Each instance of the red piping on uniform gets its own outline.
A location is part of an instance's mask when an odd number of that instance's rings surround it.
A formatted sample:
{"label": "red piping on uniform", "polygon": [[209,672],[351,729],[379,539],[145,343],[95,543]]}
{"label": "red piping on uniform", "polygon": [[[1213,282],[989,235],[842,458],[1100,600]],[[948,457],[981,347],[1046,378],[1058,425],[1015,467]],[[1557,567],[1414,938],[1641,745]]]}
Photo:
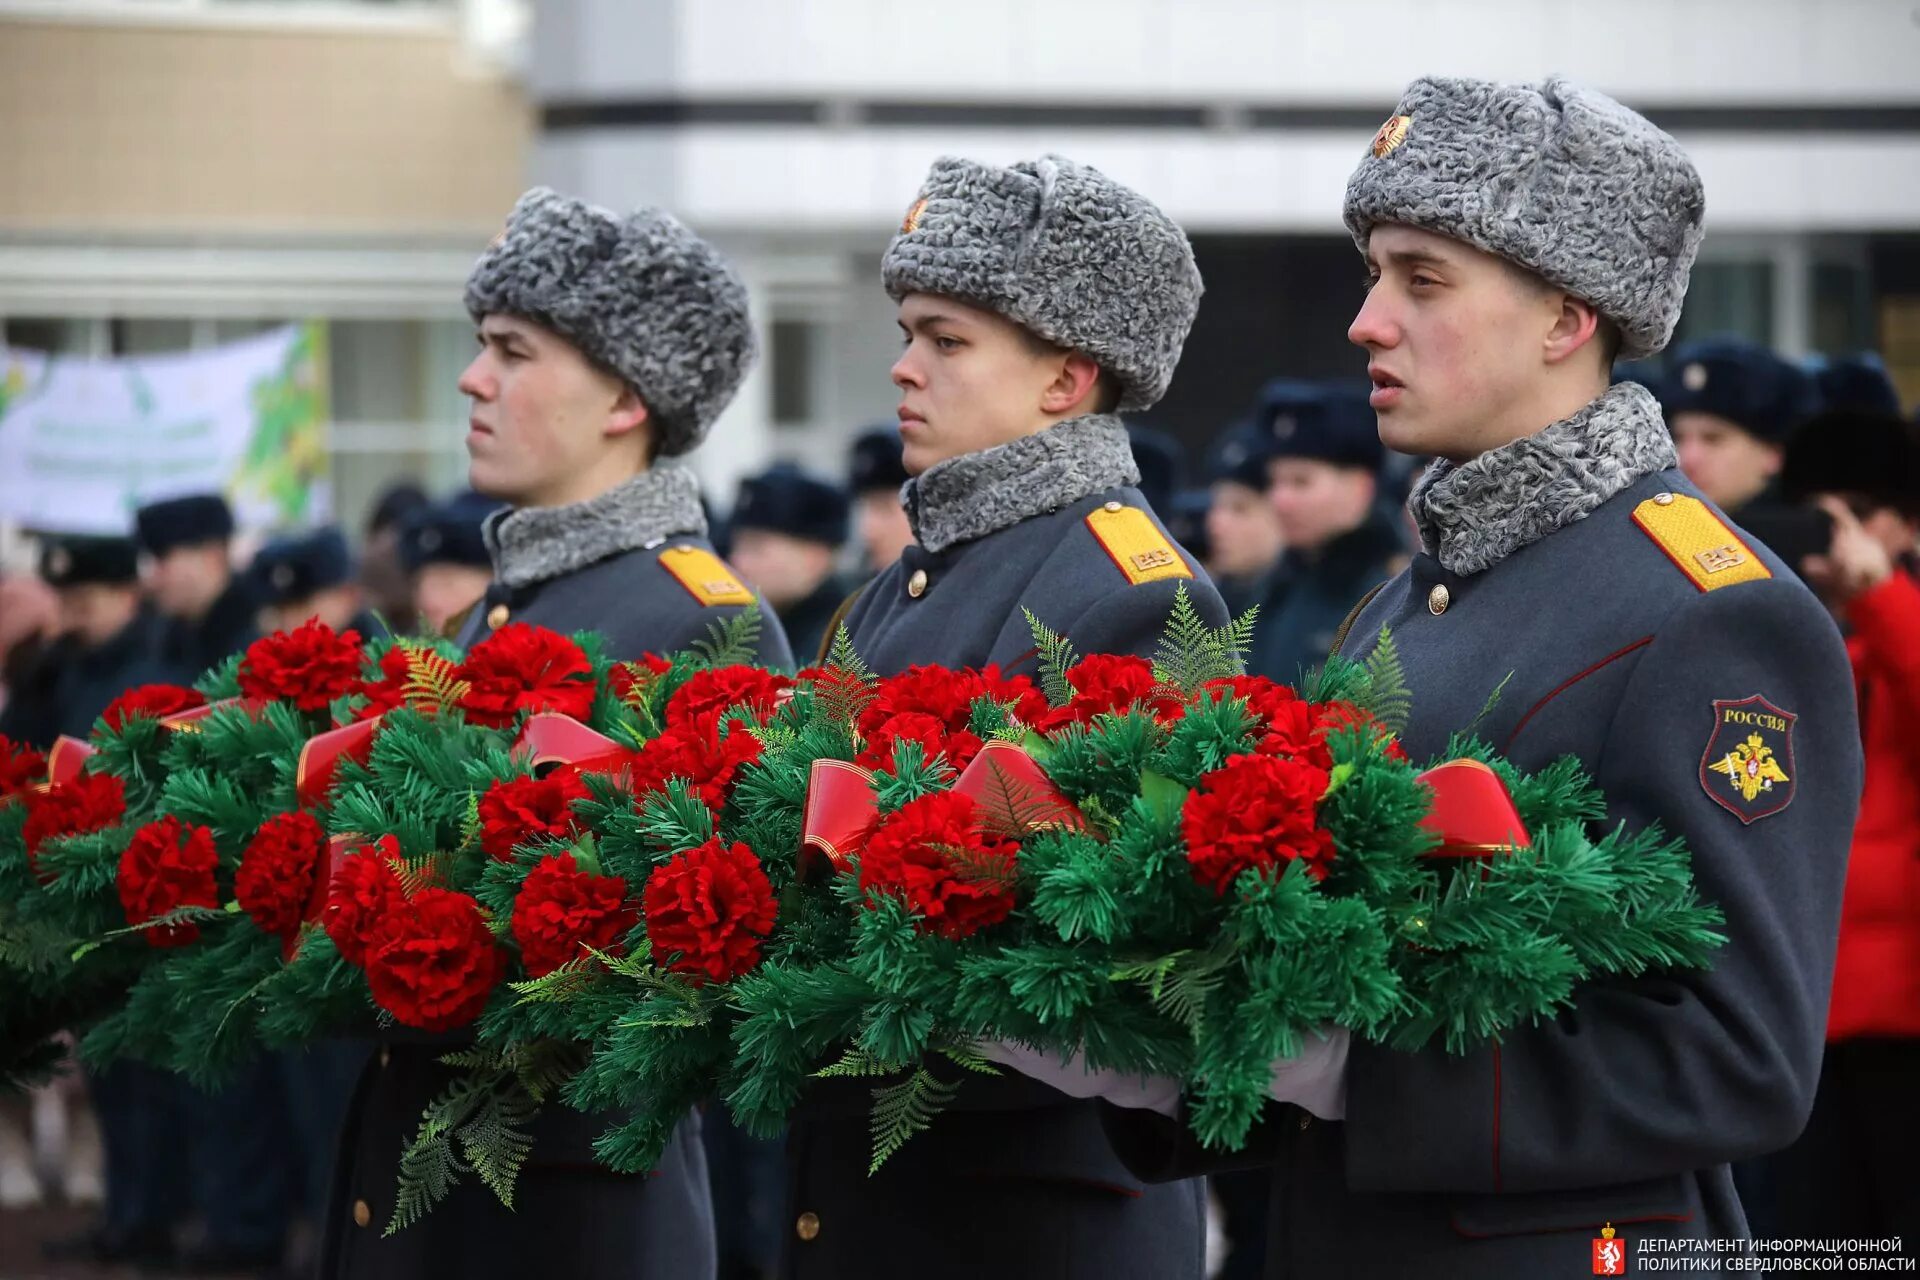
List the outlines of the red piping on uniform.
{"label": "red piping on uniform", "polygon": [[1015,669],[1038,657],[1039,652],[1037,646],[1024,652],[1007,662],[1002,669],[1006,674],[1012,674]]}
{"label": "red piping on uniform", "polygon": [[1649,635],[1606,657],[1568,679],[1539,700],[1522,718],[1508,738],[1506,745],[1509,749],[1528,724],[1548,703],[1575,684],[1596,673],[1610,664],[1650,644],[1654,637]]}

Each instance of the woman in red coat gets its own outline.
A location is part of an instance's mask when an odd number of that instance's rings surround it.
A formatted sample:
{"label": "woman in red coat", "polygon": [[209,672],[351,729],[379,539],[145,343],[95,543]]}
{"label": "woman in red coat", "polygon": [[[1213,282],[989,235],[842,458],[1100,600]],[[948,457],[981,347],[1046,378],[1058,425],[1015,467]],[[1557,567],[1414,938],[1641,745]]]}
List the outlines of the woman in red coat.
{"label": "woman in red coat", "polygon": [[1811,1118],[1801,1139],[1778,1159],[1777,1226],[1781,1236],[1902,1237],[1920,1243],[1920,936],[1920,581],[1914,576],[1916,539],[1920,536],[1920,442],[1899,418],[1840,410],[1817,417],[1800,430],[1789,449],[1783,479],[1788,492],[1816,503],[1834,521],[1830,550],[1804,559],[1801,570],[1842,622],[1855,674],[1866,763],[1864,794],[1851,849],[1822,1074]]}

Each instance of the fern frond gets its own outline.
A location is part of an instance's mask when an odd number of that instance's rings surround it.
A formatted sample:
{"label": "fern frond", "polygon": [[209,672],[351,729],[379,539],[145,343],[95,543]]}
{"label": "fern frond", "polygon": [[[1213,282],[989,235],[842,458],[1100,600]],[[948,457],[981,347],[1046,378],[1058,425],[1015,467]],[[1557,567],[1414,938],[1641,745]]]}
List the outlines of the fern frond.
{"label": "fern frond", "polygon": [[759,604],[743,606],[740,612],[709,624],[708,637],[693,642],[691,649],[704,665],[711,668],[754,664],[758,655],[759,641],[763,625]]}
{"label": "fern frond", "polygon": [[1389,628],[1382,628],[1378,644],[1364,662],[1369,686],[1365,709],[1380,723],[1397,737],[1404,733],[1412,708],[1412,694],[1406,682],[1405,671]]}
{"label": "fern frond", "polygon": [[1078,659],[1071,641],[1048,628],[1031,610],[1022,607],[1036,646],[1042,689],[1051,706],[1062,706],[1071,701],[1074,692],[1066,673]]}
{"label": "fern frond", "polygon": [[958,1083],[942,1083],[923,1068],[917,1070],[904,1083],[875,1090],[871,1123],[873,1154],[869,1170],[870,1175],[915,1134],[928,1128],[933,1118],[951,1102],[958,1090]]}

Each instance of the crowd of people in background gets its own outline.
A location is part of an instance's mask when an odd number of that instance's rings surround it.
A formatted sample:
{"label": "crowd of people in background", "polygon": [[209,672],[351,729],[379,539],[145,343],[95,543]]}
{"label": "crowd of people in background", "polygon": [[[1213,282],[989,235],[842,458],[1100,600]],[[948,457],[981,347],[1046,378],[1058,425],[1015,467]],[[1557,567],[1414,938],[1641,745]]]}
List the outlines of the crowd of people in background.
{"label": "crowd of people in background", "polygon": [[[1885,370],[1873,355],[1795,362],[1752,342],[1720,338],[1679,346],[1659,366],[1620,372],[1656,392],[1687,476],[1749,533],[1794,565],[1842,623],[1855,669],[1867,763],[1865,800],[1852,851],[1824,1071],[1811,1124],[1796,1146],[1739,1173],[1756,1233],[1868,1234],[1920,1219],[1920,1189],[1896,1136],[1913,1131],[1920,1063],[1920,745],[1920,580],[1920,441]],[[85,737],[108,702],[134,684],[191,681],[262,635],[313,619],[363,635],[453,634],[493,578],[486,519],[501,505],[472,491],[435,499],[406,482],[386,491],[355,538],[337,525],[274,538],[237,564],[234,516],[219,494],[181,495],[140,508],[124,537],[39,537],[37,572],[0,576],[0,735],[45,748],[60,733]],[[1211,574],[1233,612],[1259,610],[1250,671],[1290,683],[1323,661],[1354,604],[1422,551],[1404,505],[1421,463],[1383,451],[1365,382],[1277,379],[1263,386],[1244,417],[1220,431],[1193,470],[1175,438],[1147,427],[1131,428],[1143,493]],[[100,1226],[66,1247],[98,1261],[259,1272],[281,1264],[295,1220],[325,1202],[327,1172],[356,1062],[318,1052],[266,1061],[214,1099],[161,1072],[127,1063],[85,1081],[100,1146],[88,1121],[33,1126],[67,1138],[66,1166],[49,1187],[74,1200],[104,1199]],[[906,478],[898,430],[891,423],[859,433],[847,459],[778,464],[745,479],[713,525],[716,544],[779,617],[802,665],[823,652],[842,601],[913,541],[899,496]],[[706,1127],[725,1277],[768,1275],[778,1246],[782,1167],[778,1148],[713,1119]],[[1222,1276],[1262,1275],[1266,1181],[1225,1177],[1214,1188],[1229,1248]],[[20,1115],[0,1122],[0,1206],[36,1203],[44,1192]],[[35,1105],[66,1108],[57,1090]]]}

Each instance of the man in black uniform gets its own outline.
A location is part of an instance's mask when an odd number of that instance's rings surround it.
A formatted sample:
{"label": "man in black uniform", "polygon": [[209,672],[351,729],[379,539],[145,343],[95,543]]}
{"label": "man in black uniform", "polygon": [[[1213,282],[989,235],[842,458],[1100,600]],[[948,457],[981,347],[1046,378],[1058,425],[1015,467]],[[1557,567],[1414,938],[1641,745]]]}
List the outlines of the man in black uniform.
{"label": "man in black uniform", "polygon": [[[473,488],[510,504],[482,526],[496,577],[458,633],[468,647],[511,622],[600,633],[618,659],[680,650],[747,608],[762,609],[759,661],[778,667],[792,662],[780,624],[712,551],[691,472],[657,462],[697,446],[739,386],[754,353],[745,288],[714,249],[666,212],[646,207],[624,217],[539,187],[520,198],[504,232],[476,263],[465,292],[482,348],[459,382],[472,402],[468,446]],[[533,1127],[534,1146],[520,1175],[512,1212],[475,1180],[460,1187],[421,1222],[382,1240],[393,1206],[397,1155],[418,1127],[422,1109],[450,1077],[437,1060],[446,1045],[399,1042],[380,1048],[363,1076],[346,1123],[321,1272],[332,1277],[436,1277],[619,1276],[644,1280],[709,1280],[716,1270],[713,1225],[698,1117],[689,1115],[653,1175],[618,1175],[594,1163],[591,1141],[615,1119],[548,1106]]]}
{"label": "man in black uniform", "polygon": [[177,683],[188,684],[258,638],[256,605],[231,563],[231,541],[235,526],[231,510],[223,496],[209,493],[183,496],[147,504],[136,513],[136,539],[148,562],[145,573],[147,591],[160,615],[168,621],[161,649]]}
{"label": "man in black uniform", "polygon": [[830,623],[848,592],[835,570],[835,558],[848,533],[848,499],[843,491],[789,464],[780,464],[742,481],[731,517],[732,561],[748,583],[756,587],[776,610],[798,660],[810,663],[821,650]]}
{"label": "man in black uniform", "polygon": [[1735,529],[1683,474],[1653,396],[1634,382],[1607,385],[1615,346],[1634,359],[1658,352],[1673,331],[1703,226],[1699,175],[1673,139],[1608,98],[1555,77],[1536,87],[1430,77],[1411,85],[1351,176],[1344,213],[1374,282],[1348,336],[1368,352],[1380,433],[1389,448],[1438,457],[1411,495],[1425,550],[1361,609],[1342,652],[1363,659],[1390,627],[1414,699],[1403,741],[1413,760],[1431,759],[1507,685],[1477,731],[1526,771],[1571,755],[1591,774],[1609,802],[1603,826],[1659,827],[1688,843],[1701,896],[1723,909],[1727,942],[1709,969],[1589,983],[1568,1012],[1466,1054],[1388,1051],[1332,1030],[1274,1069],[1269,1110],[1240,1157],[1209,1156],[1174,1118],[1114,1108],[1109,1121],[1133,1168],[1161,1177],[1236,1164],[1266,1166],[1273,1180],[1270,1276],[1434,1279],[1585,1274],[1597,1239],[1624,1263],[1648,1241],[1738,1239],[1748,1231],[1727,1163],[1786,1145],[1805,1122],[1818,1073],[1843,874],[1863,774],[1850,671],[1840,638],[1821,604],[1776,558]]}
{"label": "man in black uniform", "polygon": [[364,608],[361,587],[356,579],[355,566],[344,535],[337,526],[327,526],[307,533],[287,536],[267,543],[257,552],[246,573],[251,593],[258,603],[261,630],[286,632],[313,618],[336,631],[357,630],[364,642],[385,633],[385,627]]}
{"label": "man in black uniform", "polygon": [[412,612],[423,634],[442,635],[454,620],[463,618],[491,583],[492,566],[483,531],[484,520],[503,506],[496,500],[468,490],[412,514],[402,528],[397,549],[406,574]]}
{"label": "man in black uniform", "polygon": [[902,445],[896,424],[890,423],[862,431],[851,446],[849,464],[849,490],[853,498],[855,534],[865,575],[876,574],[891,565],[912,541],[912,531],[902,506],[901,489],[909,477],[902,463]]}
{"label": "man in black uniform", "polygon": [[1398,520],[1381,503],[1379,479],[1384,452],[1363,394],[1319,387],[1317,395],[1277,409],[1268,421],[1268,499],[1277,517],[1286,548],[1262,598],[1248,670],[1284,684],[1298,685],[1303,673],[1319,665],[1329,651],[1341,621],[1366,593],[1388,579],[1404,559]]}
{"label": "man in black uniform", "polygon": [[[1036,672],[1034,640],[1024,609],[1072,640],[1080,653],[1151,654],[1181,586],[1210,625],[1224,625],[1226,610],[1200,567],[1173,542],[1141,495],[1127,431],[1114,412],[1147,408],[1164,394],[1197,307],[1202,286],[1184,232],[1146,199],[1090,168],[1054,155],[1003,169],[952,158],[936,162],[882,263],[907,346],[893,369],[907,472],[906,507],[918,542],[860,593],[845,620],[855,649],[883,676],[919,663]],[[1204,1232],[1201,1183],[1146,1188],[1113,1155],[1095,1108],[1013,1076],[964,1082],[955,1109],[869,1175],[868,1090],[820,1088],[798,1109],[789,1138],[790,1231],[781,1274],[788,1277],[1017,1277],[1179,1280],[1201,1275]]]}

